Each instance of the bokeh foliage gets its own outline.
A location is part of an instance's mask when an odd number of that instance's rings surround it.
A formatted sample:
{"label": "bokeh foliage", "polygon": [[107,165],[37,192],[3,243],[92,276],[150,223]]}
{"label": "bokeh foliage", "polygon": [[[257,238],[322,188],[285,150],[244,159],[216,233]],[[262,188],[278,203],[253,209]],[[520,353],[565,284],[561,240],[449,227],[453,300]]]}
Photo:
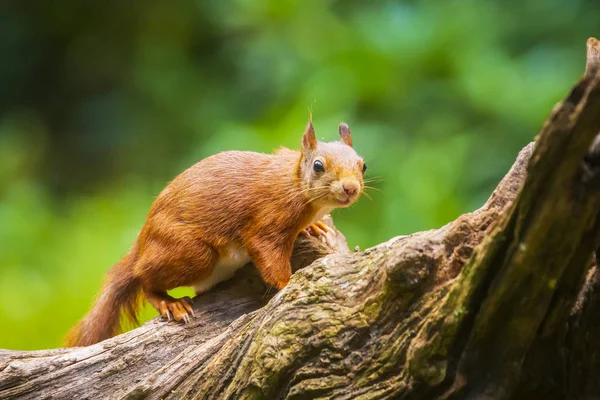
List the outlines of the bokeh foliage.
{"label": "bokeh foliage", "polygon": [[532,139],[555,102],[563,96],[582,73],[586,38],[599,34],[600,3],[593,1],[381,1],[270,0],[144,1],[7,1],[0,3],[0,321],[0,348],[33,349],[59,346],[65,333],[87,310],[107,271],[130,247],[153,199],[168,180],[200,158],[228,148],[269,152],[282,145],[296,149],[311,108],[318,137],[335,140],[340,120],[350,123],[356,147],[369,163],[369,176],[381,178],[375,191],[350,209],[336,212],[336,222],[354,246],[368,247],[396,235],[437,227],[481,205],[511,164],[520,148]]}

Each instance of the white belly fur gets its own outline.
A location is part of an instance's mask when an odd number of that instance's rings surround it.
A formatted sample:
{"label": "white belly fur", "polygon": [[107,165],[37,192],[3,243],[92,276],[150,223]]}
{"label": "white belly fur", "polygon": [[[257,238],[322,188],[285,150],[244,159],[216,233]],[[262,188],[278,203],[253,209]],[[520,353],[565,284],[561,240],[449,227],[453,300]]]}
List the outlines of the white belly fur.
{"label": "white belly fur", "polygon": [[192,285],[192,287],[198,295],[199,294],[205,292],[220,282],[227,280],[234,276],[236,271],[251,261],[245,249],[240,244],[230,244],[225,249],[225,250],[215,266],[210,276]]}
{"label": "white belly fur", "polygon": [[[210,276],[192,285],[192,287],[195,291],[197,295],[207,291],[219,283],[233,277],[236,271],[251,261],[251,260],[246,251],[242,246],[236,243],[229,244],[215,266]],[[312,223],[316,222],[320,220],[334,209],[334,207],[323,207],[315,216]]]}

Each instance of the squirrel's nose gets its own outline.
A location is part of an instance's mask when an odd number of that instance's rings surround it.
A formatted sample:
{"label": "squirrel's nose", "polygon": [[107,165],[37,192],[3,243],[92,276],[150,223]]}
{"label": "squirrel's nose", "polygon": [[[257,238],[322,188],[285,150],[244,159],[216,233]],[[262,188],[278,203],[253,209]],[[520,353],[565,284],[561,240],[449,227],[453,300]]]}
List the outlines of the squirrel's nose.
{"label": "squirrel's nose", "polygon": [[346,194],[350,196],[355,195],[358,190],[358,186],[356,182],[350,181],[347,181],[343,182],[342,186]]}

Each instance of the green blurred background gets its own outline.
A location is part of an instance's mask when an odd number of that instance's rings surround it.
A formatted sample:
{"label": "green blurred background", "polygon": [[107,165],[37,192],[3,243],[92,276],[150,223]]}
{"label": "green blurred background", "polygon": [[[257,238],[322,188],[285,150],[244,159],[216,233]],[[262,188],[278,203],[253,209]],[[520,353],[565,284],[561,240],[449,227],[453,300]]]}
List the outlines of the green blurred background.
{"label": "green blurred background", "polygon": [[[339,121],[350,123],[356,148],[369,163],[368,176],[381,178],[377,189],[351,209],[336,212],[336,221],[353,246],[368,247],[394,236],[437,227],[481,205],[512,163],[519,150],[533,138],[553,105],[563,97],[583,72],[586,38],[600,34],[600,3],[594,0],[484,1],[328,1],[320,0],[98,1],[17,1],[0,2],[0,344],[0,348],[35,349],[60,346],[63,335],[88,309],[108,269],[127,251],[144,221],[147,210],[165,183],[197,160],[224,149],[241,149],[268,152],[282,145],[297,148],[311,108],[318,138],[335,140]],[[145,318],[156,314],[147,308]]]}

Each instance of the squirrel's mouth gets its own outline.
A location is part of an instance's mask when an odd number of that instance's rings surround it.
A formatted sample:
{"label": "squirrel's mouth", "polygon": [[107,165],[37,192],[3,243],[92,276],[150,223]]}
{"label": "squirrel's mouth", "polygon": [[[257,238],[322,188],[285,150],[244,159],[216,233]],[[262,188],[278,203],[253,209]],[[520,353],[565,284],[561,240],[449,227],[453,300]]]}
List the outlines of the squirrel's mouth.
{"label": "squirrel's mouth", "polygon": [[351,196],[346,196],[342,198],[339,197],[336,199],[338,204],[342,206],[348,206],[352,203],[353,199],[353,197]]}

